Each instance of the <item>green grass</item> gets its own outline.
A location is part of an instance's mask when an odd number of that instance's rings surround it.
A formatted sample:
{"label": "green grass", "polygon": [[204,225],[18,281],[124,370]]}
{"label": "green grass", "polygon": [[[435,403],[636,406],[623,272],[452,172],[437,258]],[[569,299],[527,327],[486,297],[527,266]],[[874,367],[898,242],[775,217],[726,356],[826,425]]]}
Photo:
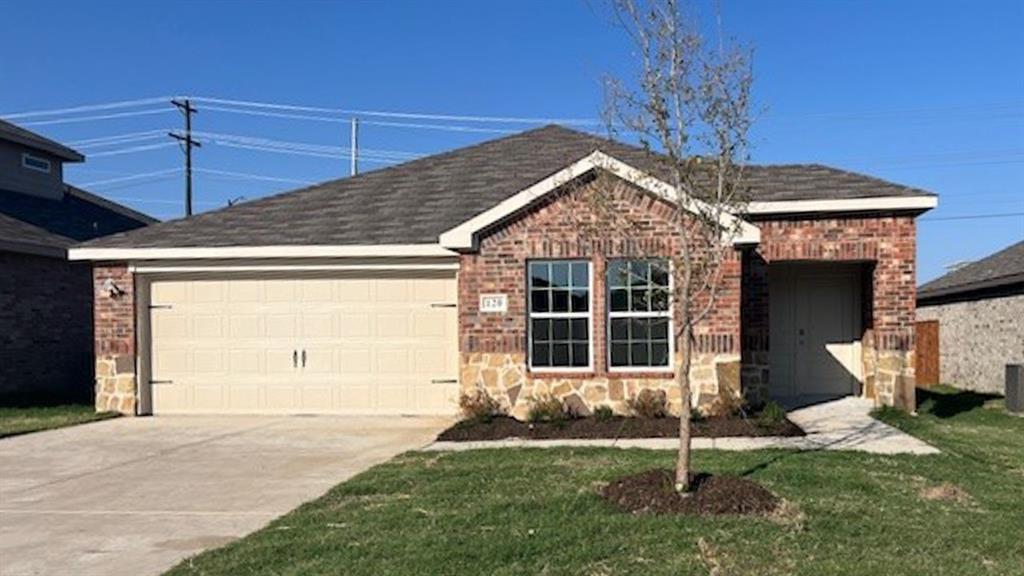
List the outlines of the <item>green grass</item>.
{"label": "green grass", "polygon": [[[945,450],[940,456],[887,456],[851,453],[766,451],[741,453],[698,451],[694,463],[699,470],[749,476],[769,487],[789,502],[789,510],[778,519],[742,518],[635,517],[612,510],[595,495],[599,486],[626,473],[672,465],[673,453],[615,449],[493,450],[443,454],[408,453],[359,475],[247,537],[183,562],[169,573],[174,575],[441,574],[702,574],[909,575],[1024,574],[1024,420],[984,407],[985,398],[944,390],[923,394],[918,417],[886,413],[879,416]],[[965,501],[926,500],[921,490],[950,482],[970,494]]]}
{"label": "green grass", "polygon": [[0,407],[0,438],[75,425],[114,417],[118,414],[110,412],[97,413],[92,405],[63,405],[59,406],[17,408]]}

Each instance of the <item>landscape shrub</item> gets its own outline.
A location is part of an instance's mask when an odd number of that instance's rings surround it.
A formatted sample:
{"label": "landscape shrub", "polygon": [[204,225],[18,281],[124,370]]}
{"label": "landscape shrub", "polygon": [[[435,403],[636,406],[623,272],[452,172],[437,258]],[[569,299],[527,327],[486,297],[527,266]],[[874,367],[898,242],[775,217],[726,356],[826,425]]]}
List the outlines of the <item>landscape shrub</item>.
{"label": "landscape shrub", "polygon": [[614,417],[614,413],[611,407],[606,405],[599,405],[593,409],[593,415],[596,420],[601,421],[606,421],[610,420]]}
{"label": "landscape shrub", "polygon": [[774,401],[770,401],[765,404],[758,417],[759,422],[764,425],[777,425],[783,423],[786,419],[787,415],[786,411],[781,405]]}
{"label": "landscape shrub", "polygon": [[533,399],[527,415],[527,420],[534,423],[541,422],[565,422],[569,416],[565,408],[560,400],[551,396],[546,396]]}
{"label": "landscape shrub", "polygon": [[466,419],[487,422],[491,421],[494,417],[503,414],[501,404],[487,393],[485,389],[479,388],[471,392],[463,393],[459,399],[459,405],[461,412]]}
{"label": "landscape shrub", "polygon": [[665,418],[668,414],[668,408],[667,395],[663,390],[647,389],[643,389],[633,397],[627,400],[627,405],[630,411],[637,416],[644,418]]}

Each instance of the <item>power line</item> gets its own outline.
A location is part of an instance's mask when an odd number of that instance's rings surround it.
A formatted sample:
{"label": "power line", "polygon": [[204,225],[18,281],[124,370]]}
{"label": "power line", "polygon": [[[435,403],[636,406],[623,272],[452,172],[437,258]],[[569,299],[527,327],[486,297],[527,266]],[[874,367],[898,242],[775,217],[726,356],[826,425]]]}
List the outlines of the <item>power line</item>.
{"label": "power line", "polygon": [[36,126],[75,123],[99,120],[139,116],[166,113],[174,110],[170,108],[158,109],[119,113],[60,119],[28,122],[19,124],[22,126]]}
{"label": "power line", "polygon": [[399,118],[407,119],[467,122],[502,123],[547,124],[553,123],[590,125],[600,124],[599,120],[594,119],[570,118],[555,118],[486,116],[443,114],[436,114],[409,112],[331,108],[227,99],[204,97],[193,97],[194,101],[226,105],[290,111],[335,114],[347,116]]}
{"label": "power line", "polygon": [[[225,141],[213,141],[214,144],[231,148],[295,155],[313,157],[335,159],[346,159],[350,157],[346,154],[342,154],[323,152],[297,150]],[[371,163],[388,164],[402,163],[402,159],[387,157],[372,157],[360,153],[360,159]]]}
{"label": "power line", "polygon": [[[203,110],[224,112],[266,117],[326,122],[344,124],[348,124],[351,119],[275,112],[204,105]],[[515,130],[483,128],[455,125],[433,124],[401,123],[393,122],[362,121],[363,124],[392,127],[428,129],[433,129],[447,131],[498,134],[511,134],[519,132]]]}
{"label": "power line", "polygon": [[93,158],[127,154],[157,149],[176,145],[172,142],[165,142],[156,144],[137,146],[125,149],[101,152],[97,153],[89,154],[88,158]]}
{"label": "power line", "polygon": [[170,169],[167,169],[131,175],[94,181],[82,184],[79,186],[86,187],[91,187],[136,180],[160,175],[173,174],[179,173],[182,170],[179,168],[174,168]]}
{"label": "power line", "polygon": [[307,185],[315,184],[316,182],[312,181],[288,178],[267,176],[249,173],[201,168],[194,168],[196,172],[213,175],[218,175],[236,178],[259,180],[277,182],[291,183]]}
{"label": "power line", "polygon": [[[195,135],[214,141],[224,141],[280,148],[329,153],[349,154],[353,148],[332,145],[287,141],[271,139],[262,137],[212,132],[194,131]],[[360,154],[365,153],[381,157],[391,157],[404,160],[419,158],[424,154],[403,151],[380,149],[365,148],[359,147]]]}
{"label": "power line", "polygon": [[156,97],[154,98],[149,98],[79,106],[67,108],[25,112],[0,115],[3,119],[12,119],[59,115],[65,115],[71,113],[87,112],[91,111],[106,110],[145,105],[155,103],[163,103],[167,101],[169,97]]}
{"label": "power line", "polygon": [[117,140],[112,140],[81,145],[82,144],[73,146],[79,150],[86,151],[86,155],[89,155],[88,150],[99,148],[103,148],[147,141],[163,138],[166,133],[162,130],[160,134],[153,134],[136,136]]}
{"label": "power line", "polygon": [[67,142],[67,146],[86,146],[111,141],[116,141],[146,135],[153,135],[158,134],[162,136],[166,130],[162,129],[156,129],[137,132],[99,137]]}

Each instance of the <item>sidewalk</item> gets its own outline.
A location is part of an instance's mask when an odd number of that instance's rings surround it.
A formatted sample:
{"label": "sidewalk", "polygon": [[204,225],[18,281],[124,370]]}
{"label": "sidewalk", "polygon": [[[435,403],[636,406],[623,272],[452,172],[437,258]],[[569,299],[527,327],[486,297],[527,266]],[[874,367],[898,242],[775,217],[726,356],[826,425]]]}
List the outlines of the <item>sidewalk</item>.
{"label": "sidewalk", "polygon": [[[936,454],[940,451],[925,442],[872,418],[869,414],[873,406],[871,400],[849,397],[790,411],[787,417],[806,431],[805,437],[759,437],[693,438],[693,449],[712,449],[741,451],[773,448],[803,450],[846,450],[882,454]],[[423,451],[459,451],[490,448],[534,447],[539,448],[574,446],[579,447],[605,447],[659,449],[674,449],[678,447],[678,438],[530,440],[515,438],[494,441],[452,442],[435,442],[425,447]]]}

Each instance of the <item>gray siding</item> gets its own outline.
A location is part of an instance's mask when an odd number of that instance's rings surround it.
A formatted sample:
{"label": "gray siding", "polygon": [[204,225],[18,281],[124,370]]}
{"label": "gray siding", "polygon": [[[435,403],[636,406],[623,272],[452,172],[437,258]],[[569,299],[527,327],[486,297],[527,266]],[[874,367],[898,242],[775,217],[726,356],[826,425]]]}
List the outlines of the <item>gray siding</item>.
{"label": "gray siding", "polygon": [[919,307],[917,313],[918,320],[939,320],[940,360],[940,380],[959,388],[991,393],[1004,394],[1004,372],[1006,363],[1024,363],[1024,294],[1006,296]]}
{"label": "gray siding", "polygon": [[[0,190],[7,190],[55,199],[61,199],[63,192],[62,160],[45,152],[37,151],[19,144],[6,141],[0,141]],[[51,172],[45,173],[27,168],[22,165],[22,156],[25,152],[50,161],[51,165]]]}

